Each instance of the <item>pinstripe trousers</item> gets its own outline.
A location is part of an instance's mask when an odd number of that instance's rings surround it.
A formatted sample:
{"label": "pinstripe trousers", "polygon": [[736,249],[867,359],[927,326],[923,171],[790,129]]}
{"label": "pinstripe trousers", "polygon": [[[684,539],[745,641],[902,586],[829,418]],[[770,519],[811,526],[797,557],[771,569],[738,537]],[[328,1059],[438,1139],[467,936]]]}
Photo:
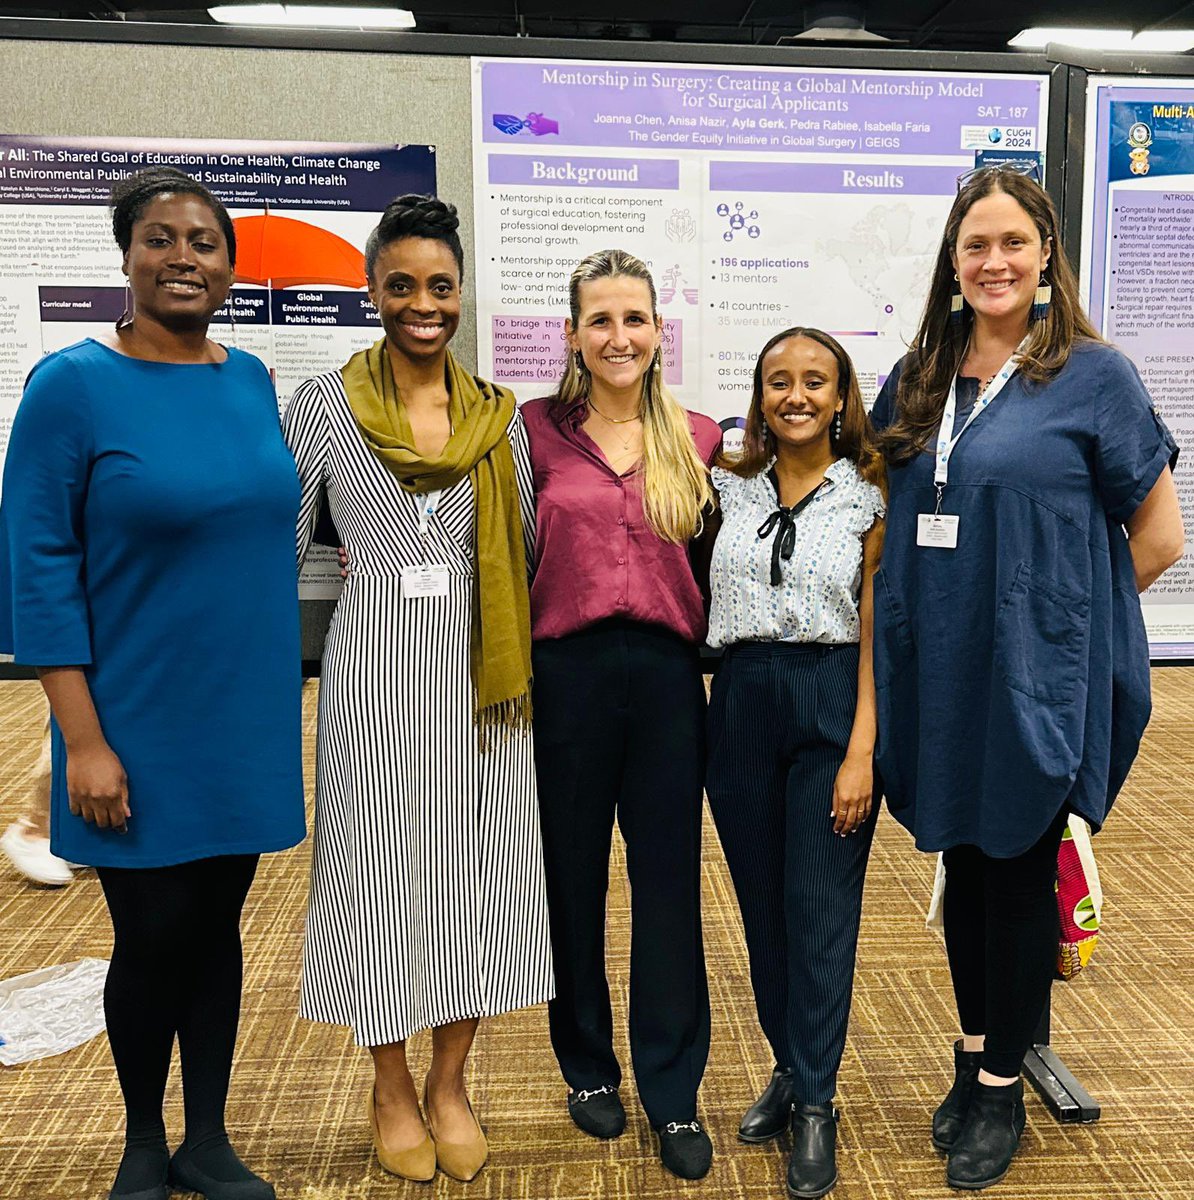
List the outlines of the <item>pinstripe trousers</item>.
{"label": "pinstripe trousers", "polygon": [[843,837],[832,832],[832,788],[850,736],[856,707],[858,646],[747,642],[729,647],[713,684],[709,716],[709,759],[706,786],[713,815],[735,888],[744,925],[758,1017],[779,1066],[793,1069],[796,1101],[824,1105],[833,1099],[847,1029],[865,872],[876,820],[875,811],[856,833]]}
{"label": "pinstripe trousers", "polygon": [[534,642],[534,735],[556,992],[549,1005],[550,1036],[564,1079],[574,1091],[620,1084],[621,1071],[613,1049],[611,1004],[605,964],[605,910],[614,815],[626,844],[626,864],[631,886],[629,1040],[638,1091],[652,1126],[693,1120],[709,1047],[710,1017],[700,919],[700,850],[705,697],[696,648],[668,631],[627,620],[609,620],[567,637]]}

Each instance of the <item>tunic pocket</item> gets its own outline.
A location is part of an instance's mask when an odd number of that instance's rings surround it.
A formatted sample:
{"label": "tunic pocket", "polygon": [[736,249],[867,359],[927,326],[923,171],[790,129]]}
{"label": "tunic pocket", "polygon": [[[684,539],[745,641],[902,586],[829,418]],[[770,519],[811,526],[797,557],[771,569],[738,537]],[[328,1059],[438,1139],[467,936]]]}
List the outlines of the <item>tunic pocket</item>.
{"label": "tunic pocket", "polygon": [[873,662],[876,687],[881,688],[890,687],[896,677],[912,660],[915,654],[915,646],[910,625],[902,605],[890,589],[885,571],[881,568],[875,573],[873,585],[874,621],[873,648]]}
{"label": "tunic pocket", "polygon": [[1021,562],[996,617],[994,657],[1006,683],[1013,689],[1040,701],[1061,704],[1070,702],[1085,678],[1084,659],[1089,623],[1089,597],[1063,593],[1049,580]]}

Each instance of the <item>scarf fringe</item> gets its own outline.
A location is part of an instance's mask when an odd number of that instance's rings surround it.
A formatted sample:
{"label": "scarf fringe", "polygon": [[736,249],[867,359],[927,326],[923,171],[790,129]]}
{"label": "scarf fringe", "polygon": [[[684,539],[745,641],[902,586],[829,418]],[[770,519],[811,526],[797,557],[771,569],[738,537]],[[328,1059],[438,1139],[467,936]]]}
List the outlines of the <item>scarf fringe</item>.
{"label": "scarf fringe", "polygon": [[475,722],[478,732],[481,750],[486,751],[507,743],[513,735],[529,733],[533,715],[531,698],[529,692],[477,710],[475,714]]}

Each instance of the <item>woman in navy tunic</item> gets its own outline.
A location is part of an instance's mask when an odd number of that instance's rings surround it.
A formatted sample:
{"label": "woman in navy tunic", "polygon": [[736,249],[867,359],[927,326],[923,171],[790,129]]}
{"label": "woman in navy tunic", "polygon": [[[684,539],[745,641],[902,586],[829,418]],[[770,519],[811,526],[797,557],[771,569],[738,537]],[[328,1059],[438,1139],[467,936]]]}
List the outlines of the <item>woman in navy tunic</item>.
{"label": "woman in navy tunic", "polygon": [[[300,494],[294,464],[282,439],[271,380],[259,359],[207,340],[207,322],[228,296],[236,247],[227,211],[202,186],[176,170],[160,169],[129,178],[113,194],[113,224],[132,298],[132,311],[105,340],[88,339],[41,360],[29,377],[8,448],[0,528],[0,646],[38,670],[54,714],[51,848],[68,861],[96,866],[113,921],[114,947],[105,993],[106,1025],[127,1109],[126,1149],[111,1195],[126,1200],[166,1200],[168,1183],[218,1200],[269,1200],[274,1189],[243,1166],[229,1144],[223,1118],[242,987],[239,915],[261,853],[290,847],[303,838],[298,612],[292,538]],[[171,1160],[162,1115],[163,1093],[176,1034],[182,1061],[187,1136]]]}
{"label": "woman in navy tunic", "polygon": [[953,1187],[984,1188],[1006,1174],[1025,1122],[1019,1069],[1048,994],[1056,957],[1058,926],[1054,884],[1059,843],[1070,812],[1099,828],[1132,763],[1150,711],[1147,641],[1137,595],[1182,553],[1182,528],[1171,471],[1177,450],[1129,360],[1102,341],[1081,312],[1074,278],[1059,244],[1055,210],[1041,186],[1015,171],[987,168],[965,181],[949,214],[921,326],[909,354],[888,379],[872,412],[888,458],[890,490],[885,547],[875,583],[875,667],[879,729],[877,759],[890,809],[924,851],[945,851],[945,939],[964,1040],[955,1044],[956,1082],[933,1119],[933,1143],[949,1152],[947,1179]]}

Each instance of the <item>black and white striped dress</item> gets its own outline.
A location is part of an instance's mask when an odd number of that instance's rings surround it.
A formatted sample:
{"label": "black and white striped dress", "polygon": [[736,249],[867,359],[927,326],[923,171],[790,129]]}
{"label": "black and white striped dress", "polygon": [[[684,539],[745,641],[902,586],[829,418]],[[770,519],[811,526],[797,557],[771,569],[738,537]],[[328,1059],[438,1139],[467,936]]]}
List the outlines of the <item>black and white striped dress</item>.
{"label": "black and white striped dress", "polygon": [[[391,1044],[419,1030],[468,1017],[488,1016],[550,999],[553,983],[531,734],[512,735],[482,753],[477,742],[470,665],[475,523],[472,484],[467,478],[443,492],[420,550],[419,500],[406,494],[360,437],[338,371],[310,379],[296,390],[283,423],[303,487],[297,539],[300,563],[309,546],[323,489],[349,556],[349,575],[331,622],[324,652],[318,714],[314,855],[299,1012],[312,1020],[349,1025],[361,1045]],[[423,561],[447,566],[448,596],[401,600],[400,568]],[[523,423],[516,411],[508,430],[514,454],[524,528],[534,537],[533,487]]]}

